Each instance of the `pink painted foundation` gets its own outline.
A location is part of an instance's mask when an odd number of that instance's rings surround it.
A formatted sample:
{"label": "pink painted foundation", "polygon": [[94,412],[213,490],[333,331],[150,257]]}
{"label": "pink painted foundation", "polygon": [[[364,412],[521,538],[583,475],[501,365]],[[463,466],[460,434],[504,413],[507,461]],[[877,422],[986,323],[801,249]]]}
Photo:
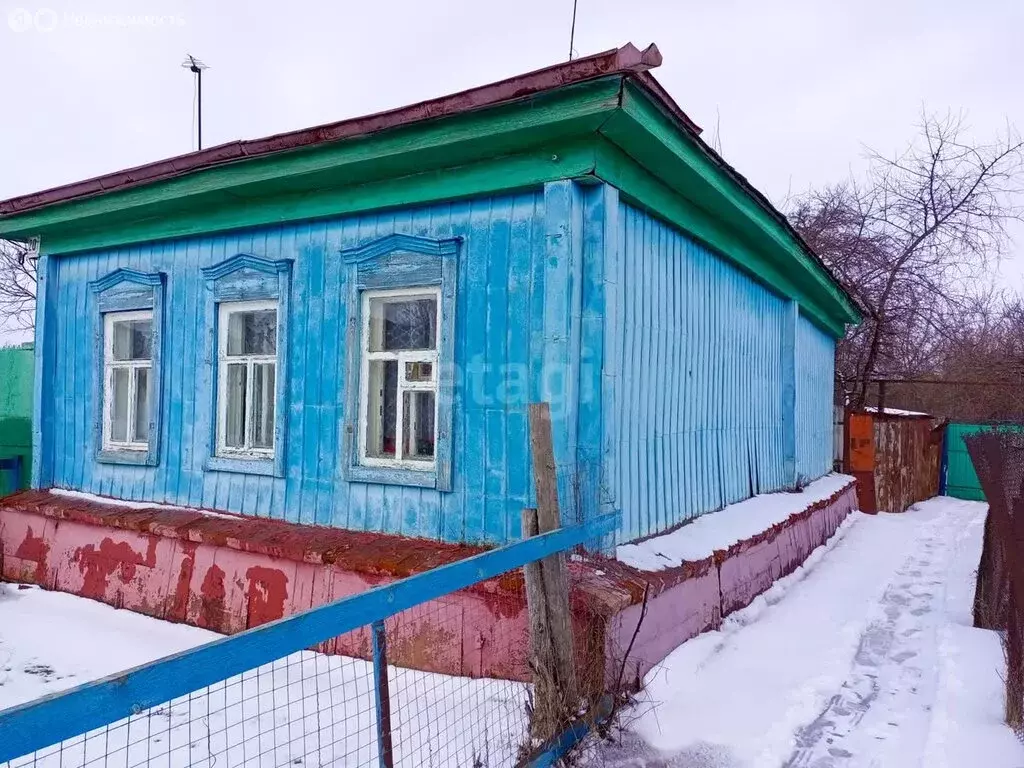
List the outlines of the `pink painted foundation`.
{"label": "pink painted foundation", "polygon": [[[129,509],[37,491],[27,491],[0,500],[0,575],[4,580],[29,583],[98,600],[120,608],[230,634],[475,554],[482,548],[217,513],[216,517],[185,509]],[[617,681],[623,651],[631,641],[640,615],[645,584],[650,584],[647,615],[635,639],[624,683],[641,677],[684,641],[720,625],[723,617],[747,604],[806,559],[812,550],[826,541],[856,504],[854,484],[763,532],[700,561],[656,572],[644,572],[608,559],[569,562],[574,626],[581,665],[606,671],[606,686]],[[521,574],[510,573],[405,612],[387,622],[389,653],[396,664],[429,671],[475,677],[529,680],[526,607]],[[322,643],[318,650],[367,658],[371,648],[366,628]]]}

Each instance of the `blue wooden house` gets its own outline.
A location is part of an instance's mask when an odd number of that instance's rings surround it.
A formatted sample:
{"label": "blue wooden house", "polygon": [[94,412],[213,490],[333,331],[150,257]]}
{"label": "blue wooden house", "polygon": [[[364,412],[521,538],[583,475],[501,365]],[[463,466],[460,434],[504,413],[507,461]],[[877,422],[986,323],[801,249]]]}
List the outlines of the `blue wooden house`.
{"label": "blue wooden house", "polygon": [[647,71],[661,62],[657,49],[626,47],[402,109],[252,141],[240,141],[0,203],[0,237],[40,240],[32,485],[454,542],[503,542],[519,537],[520,509],[532,503],[527,403],[549,401],[566,515],[621,509],[620,542],[653,534],[759,492],[782,489],[830,471],[834,342],[859,315],[852,301],[771,204],[702,141],[698,129]]}

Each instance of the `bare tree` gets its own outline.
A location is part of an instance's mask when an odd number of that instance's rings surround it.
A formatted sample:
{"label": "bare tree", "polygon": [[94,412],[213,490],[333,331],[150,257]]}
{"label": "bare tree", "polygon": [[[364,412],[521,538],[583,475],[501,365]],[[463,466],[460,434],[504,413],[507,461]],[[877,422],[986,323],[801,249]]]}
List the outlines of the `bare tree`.
{"label": "bare tree", "polygon": [[27,246],[19,242],[0,240],[0,329],[8,331],[21,331],[33,329],[35,316],[36,273],[36,260],[30,256]]}
{"label": "bare tree", "polygon": [[1011,127],[989,144],[971,142],[963,114],[934,115],[923,115],[917,138],[900,154],[890,158],[871,150],[865,177],[808,193],[796,201],[791,216],[795,227],[830,267],[865,310],[865,321],[846,336],[837,349],[837,374],[853,406],[864,406],[872,378],[915,375],[934,370],[939,345],[953,318],[969,312],[979,297],[978,285],[991,285],[985,274],[1005,252],[1008,244],[1007,224],[1022,217],[1021,194],[1024,189],[1024,141]]}
{"label": "bare tree", "polygon": [[911,382],[887,384],[886,403],[960,421],[977,422],[1024,420],[1024,301],[1008,291],[989,291],[975,298],[971,304],[940,316],[937,330],[927,341],[925,351],[909,350],[905,355],[911,370],[918,372]]}

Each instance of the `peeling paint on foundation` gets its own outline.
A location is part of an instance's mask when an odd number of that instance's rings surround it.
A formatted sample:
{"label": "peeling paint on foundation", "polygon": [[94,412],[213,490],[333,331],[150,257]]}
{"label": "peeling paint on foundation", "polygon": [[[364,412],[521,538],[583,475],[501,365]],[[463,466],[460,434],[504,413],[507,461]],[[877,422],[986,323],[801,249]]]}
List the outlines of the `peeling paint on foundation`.
{"label": "peeling paint on foundation", "polygon": [[288,595],[287,589],[288,579],[284,572],[278,569],[261,566],[252,566],[246,571],[248,606],[248,629],[283,617],[285,613],[285,605]]}
{"label": "peeling paint on foundation", "polygon": [[188,542],[182,544],[182,557],[177,578],[172,602],[168,609],[168,618],[173,621],[180,622],[185,622],[187,618],[190,592],[190,586],[194,573],[196,544]]}
{"label": "peeling paint on foundation", "polygon": [[36,563],[36,583],[45,584],[47,558],[50,547],[42,535],[34,536],[33,527],[29,526],[25,537],[14,554],[18,558]]}
{"label": "peeling paint on foundation", "polygon": [[[477,553],[480,549],[257,519],[214,518],[183,510],[124,510],[32,491],[0,499],[0,576],[9,580],[25,580],[173,621],[180,621],[229,634],[390,582],[398,575],[420,572]],[[852,484],[832,497],[790,517],[786,522],[706,559],[655,573],[642,572],[613,560],[571,560],[566,564],[573,589],[570,597],[579,663],[599,686],[608,674],[617,674],[622,650],[635,628],[646,583],[651,585],[648,612],[633,652],[640,666],[628,675],[642,674],[685,640],[720,625],[723,616],[748,602],[802,562],[811,551],[825,541],[856,503]],[[448,674],[530,680],[527,612],[521,574],[506,574],[407,611],[386,621],[391,657],[401,665]],[[366,627],[321,643],[323,651],[369,659],[371,646]],[[381,562],[373,558],[379,552],[389,553]]]}
{"label": "peeling paint on foundation", "polygon": [[127,584],[135,578],[137,566],[153,568],[157,565],[156,554],[157,537],[149,537],[145,554],[138,553],[127,541],[115,541],[107,536],[97,546],[90,544],[77,549],[73,556],[72,561],[78,564],[84,579],[81,595],[102,601],[107,589],[110,577],[115,573],[122,584]]}
{"label": "peeling paint on foundation", "polygon": [[226,631],[225,603],[226,591],[224,582],[225,572],[214,563],[207,571],[202,583],[201,592],[201,602],[199,622],[199,626],[218,631]]}

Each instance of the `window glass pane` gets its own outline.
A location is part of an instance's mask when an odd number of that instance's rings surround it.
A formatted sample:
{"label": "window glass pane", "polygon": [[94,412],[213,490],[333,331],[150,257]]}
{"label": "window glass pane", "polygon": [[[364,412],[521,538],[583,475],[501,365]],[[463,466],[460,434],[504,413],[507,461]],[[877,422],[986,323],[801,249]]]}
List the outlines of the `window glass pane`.
{"label": "window glass pane", "polygon": [[417,361],[415,362],[407,362],[405,365],[405,377],[407,382],[431,382],[433,379],[433,364],[430,362]]}
{"label": "window glass pane", "polygon": [[398,362],[391,360],[370,360],[369,370],[366,424],[366,455],[370,457],[383,458],[394,458],[396,449]]}
{"label": "window glass pane", "polygon": [[388,298],[374,298],[370,299],[371,328],[370,351],[390,351],[416,349],[436,349],[437,307],[436,297],[432,297]]}
{"label": "window glass pane", "polygon": [[148,391],[149,369],[145,368],[137,368],[134,373],[136,374],[134,442],[148,442],[149,430]]}
{"label": "window glass pane", "polygon": [[112,442],[124,443],[128,441],[128,417],[130,393],[129,395],[131,370],[127,368],[113,368],[110,373],[111,377],[110,394],[111,398],[110,411],[109,437]]}
{"label": "window glass pane", "polygon": [[225,401],[224,405],[226,413],[224,422],[225,428],[224,443],[225,447],[240,449],[245,447],[245,418],[246,404],[247,366],[243,364],[230,364],[226,366],[224,394]]}
{"label": "window glass pane", "polygon": [[112,353],[113,359],[118,361],[129,360],[147,360],[151,358],[152,338],[152,321],[147,319],[114,321],[112,325]]}
{"label": "window glass pane", "polygon": [[276,354],[277,313],[275,309],[237,311],[229,313],[227,333],[227,355],[271,355]]}
{"label": "window glass pane", "polygon": [[275,385],[275,373],[276,365],[272,363],[254,364],[253,375],[253,447],[269,449],[273,448],[274,431]]}
{"label": "window glass pane", "polygon": [[404,395],[403,408],[403,458],[414,460],[432,461],[434,457],[435,441],[434,425],[435,421],[435,394],[431,391],[406,391]]}

